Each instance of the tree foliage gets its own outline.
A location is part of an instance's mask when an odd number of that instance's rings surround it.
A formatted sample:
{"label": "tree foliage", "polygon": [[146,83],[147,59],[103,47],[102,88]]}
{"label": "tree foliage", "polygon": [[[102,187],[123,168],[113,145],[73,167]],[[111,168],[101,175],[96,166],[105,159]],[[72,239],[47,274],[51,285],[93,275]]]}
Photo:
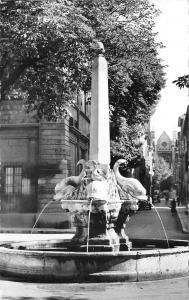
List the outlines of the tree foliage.
{"label": "tree foliage", "polygon": [[181,76],[176,79],[178,80],[174,80],[173,83],[175,83],[179,88],[183,88],[185,87],[189,88],[189,74],[187,75]]}
{"label": "tree foliage", "polygon": [[160,183],[160,190],[162,191],[166,190],[171,191],[171,189],[173,186],[173,176],[171,176],[167,177],[164,181],[163,179]]}
{"label": "tree foliage", "polygon": [[23,91],[18,96],[24,96],[29,109],[35,109],[40,119],[43,115],[48,119],[55,119],[61,115],[65,110],[65,105],[71,101],[71,97],[77,86],[86,81],[89,76],[90,71],[88,67],[88,63],[91,59],[89,50],[91,41],[94,36],[88,20],[84,17],[80,8],[75,6],[73,1],[14,0],[12,1],[3,1],[1,4],[1,30],[2,34],[1,55],[1,93],[2,99],[9,97],[15,96],[15,89]]}
{"label": "tree foliage", "polygon": [[[159,45],[155,40],[156,35],[153,30],[154,20],[158,13],[154,6],[147,0],[72,0],[2,0],[0,25],[2,36],[0,48],[1,58],[1,99],[12,99],[23,98],[29,111],[35,110],[39,119],[43,117],[49,120],[55,120],[63,115],[67,111],[67,106],[73,103],[73,93],[80,89],[89,92],[91,83],[91,62],[95,55],[94,41],[98,40],[103,42],[106,50],[105,55],[109,64],[109,93],[111,113],[111,127],[113,154],[126,156],[127,150],[119,149],[118,135],[122,145],[125,143],[135,152],[138,146],[132,144],[131,140],[139,133],[139,127],[148,121],[151,113],[159,99],[159,91],[164,86],[163,68],[157,52]],[[120,127],[120,123],[125,124],[126,128]]]}
{"label": "tree foliage", "polygon": [[155,161],[154,168],[154,173],[153,180],[158,184],[160,184],[165,181],[172,176],[172,169],[170,169],[169,164],[161,157],[157,157]]}
{"label": "tree foliage", "polygon": [[[114,163],[118,158],[123,157],[127,160],[127,168],[130,167],[135,167],[138,162],[142,157],[141,152],[140,154],[141,145],[140,138],[141,134],[143,131],[140,124],[134,124],[129,126],[126,119],[122,117],[119,119],[119,123],[118,125],[118,120],[116,124],[111,124],[111,137],[112,135],[111,143],[111,147],[112,163]],[[119,131],[115,130],[114,131],[114,126],[119,126]],[[117,131],[117,135],[114,135],[116,131]],[[132,165],[131,163],[132,160]]]}

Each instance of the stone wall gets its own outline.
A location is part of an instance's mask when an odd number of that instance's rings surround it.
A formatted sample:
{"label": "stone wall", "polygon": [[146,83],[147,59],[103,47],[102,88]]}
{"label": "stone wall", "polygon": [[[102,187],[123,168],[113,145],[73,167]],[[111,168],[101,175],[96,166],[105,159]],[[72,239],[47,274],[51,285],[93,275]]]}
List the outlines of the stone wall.
{"label": "stone wall", "polygon": [[[49,201],[52,200],[56,183],[67,176],[76,175],[80,170],[74,166],[80,158],[88,159],[88,147],[89,141],[88,137],[89,131],[89,121],[87,117],[77,109],[75,110],[78,128],[74,124],[70,124],[69,119],[63,119],[58,122],[37,122],[34,114],[27,114],[22,101],[5,101],[0,103],[0,163],[13,164],[18,163],[22,165],[25,173],[29,172],[33,188],[35,187],[35,197],[32,198],[37,205],[34,212],[40,212]],[[61,212],[60,203],[54,203],[45,208],[45,213],[56,213]],[[74,143],[76,156],[74,162],[70,144]],[[27,197],[23,194],[23,199]],[[0,181],[2,174],[0,172]],[[32,211],[23,211],[26,213]],[[10,212],[14,213],[14,209]]]}
{"label": "stone wall", "polygon": [[[38,212],[53,198],[54,193],[54,189],[57,182],[64,178],[68,175],[67,163],[66,162],[70,160],[69,137],[69,127],[66,120],[64,122],[58,123],[50,123],[44,122],[40,124],[39,129],[39,159],[38,166],[39,170],[38,189]],[[59,212],[61,208],[59,202],[56,202],[47,207],[46,212]],[[61,163],[62,159],[64,161]]]}
{"label": "stone wall", "polygon": [[16,212],[18,213],[35,212],[37,206],[36,183],[36,168],[38,153],[38,124],[0,124],[0,212]]}

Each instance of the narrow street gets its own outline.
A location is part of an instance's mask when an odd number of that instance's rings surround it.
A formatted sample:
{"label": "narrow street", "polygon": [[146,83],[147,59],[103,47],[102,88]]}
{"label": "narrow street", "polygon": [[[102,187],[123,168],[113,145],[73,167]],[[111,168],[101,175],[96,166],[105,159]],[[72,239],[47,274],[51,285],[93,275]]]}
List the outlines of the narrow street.
{"label": "narrow street", "polygon": [[[129,237],[134,238],[150,238],[165,239],[165,235],[160,221],[159,216],[160,216],[166,231],[168,238],[172,239],[176,238],[177,239],[185,239],[189,240],[189,234],[181,232],[181,226],[178,219],[177,215],[172,216],[170,207],[165,204],[165,200],[161,200],[161,203],[155,204],[157,211],[154,208],[150,209],[152,210],[139,211],[131,217],[129,222],[126,227],[126,231]],[[158,216],[157,212],[160,214]]]}

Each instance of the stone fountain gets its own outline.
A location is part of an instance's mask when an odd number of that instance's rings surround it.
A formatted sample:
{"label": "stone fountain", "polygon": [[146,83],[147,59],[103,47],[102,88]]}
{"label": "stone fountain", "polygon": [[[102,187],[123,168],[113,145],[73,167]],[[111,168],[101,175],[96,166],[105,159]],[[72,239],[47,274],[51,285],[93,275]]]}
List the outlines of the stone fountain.
{"label": "stone fountain", "polygon": [[146,240],[140,239],[130,241],[126,234],[125,223],[132,209],[136,209],[137,199],[146,201],[146,191],[136,179],[122,177],[119,172],[119,165],[125,161],[120,159],[110,170],[110,145],[109,122],[108,79],[108,72],[103,45],[98,42],[98,55],[93,62],[92,77],[92,98],[90,144],[90,154],[89,161],[79,161],[84,166],[80,175],[66,178],[56,185],[54,200],[60,201],[63,210],[69,211],[73,215],[76,232],[72,239],[59,239],[42,241],[4,243],[0,245],[0,271],[1,275],[20,278],[21,280],[47,282],[53,281],[57,282],[84,281],[131,281],[152,280],[189,275],[189,250],[188,241],[169,240],[169,249],[166,240]]}
{"label": "stone fountain", "polygon": [[[131,250],[131,243],[125,233],[124,229],[124,225],[132,207],[136,204],[137,200],[130,196],[128,192],[131,189],[132,194],[138,191],[138,197],[142,196],[147,200],[146,191],[137,180],[122,178],[124,182],[120,184],[119,179],[120,175],[118,172],[119,162],[124,164],[124,160],[120,160],[114,167],[114,171],[110,169],[110,140],[109,117],[108,77],[108,71],[107,62],[104,56],[104,49],[103,44],[99,42],[97,51],[99,56],[93,61],[92,74],[92,91],[91,114],[90,141],[89,162],[81,161],[83,168],[81,174],[77,177],[71,177],[60,182],[55,189],[56,194],[54,198],[61,200],[63,209],[74,215],[74,221],[76,228],[76,233],[72,240],[71,249],[75,251],[94,251],[110,251]],[[132,184],[127,181],[132,181]]]}

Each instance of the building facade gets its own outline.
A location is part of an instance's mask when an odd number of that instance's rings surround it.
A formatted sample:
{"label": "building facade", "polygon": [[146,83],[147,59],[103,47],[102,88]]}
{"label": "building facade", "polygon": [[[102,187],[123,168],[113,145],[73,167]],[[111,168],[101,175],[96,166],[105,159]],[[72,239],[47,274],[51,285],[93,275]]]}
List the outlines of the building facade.
{"label": "building facade", "polygon": [[156,148],[156,153],[158,157],[162,157],[168,164],[170,169],[172,166],[172,162],[173,158],[172,151],[172,141],[165,131],[161,134],[161,135],[157,141]]}
{"label": "building facade", "polygon": [[[60,180],[68,176],[77,174],[79,171],[76,167],[77,161],[82,158],[88,159],[89,147],[89,107],[85,102],[83,95],[78,95],[76,105],[70,109],[70,116],[55,122],[49,122],[43,121],[37,122],[34,115],[26,113],[24,105],[21,101],[5,101],[0,103],[0,214],[35,214],[40,212],[41,210],[53,197],[55,184]],[[61,211],[60,204],[54,203],[47,208],[46,212],[57,213]]]}
{"label": "building facade", "polygon": [[178,134],[177,142],[178,154],[178,173],[177,177],[178,187],[178,194],[183,204],[187,204],[189,201],[189,169],[188,171],[189,165],[189,105],[187,108],[186,114],[183,115],[179,117],[178,122],[178,126],[180,127],[180,131]]}

